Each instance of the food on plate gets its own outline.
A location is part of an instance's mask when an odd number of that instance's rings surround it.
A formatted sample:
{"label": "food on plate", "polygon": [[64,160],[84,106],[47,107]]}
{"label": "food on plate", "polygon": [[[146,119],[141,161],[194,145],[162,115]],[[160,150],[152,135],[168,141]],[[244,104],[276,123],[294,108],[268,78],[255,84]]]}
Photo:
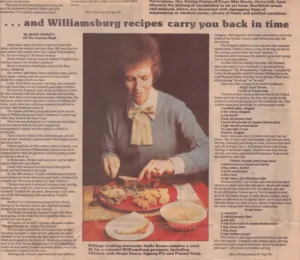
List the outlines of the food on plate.
{"label": "food on plate", "polygon": [[159,199],[159,203],[162,204],[166,204],[170,201],[170,197],[168,193],[160,193],[161,197]]}
{"label": "food on plate", "polygon": [[168,189],[164,188],[159,188],[158,190],[160,194],[159,203],[163,204],[167,204],[170,200],[170,195],[169,197]]}
{"label": "food on plate", "polygon": [[155,184],[151,182],[138,182],[136,177],[122,176],[118,176],[118,177],[116,180],[116,181],[118,185],[123,187],[127,191],[131,192],[132,191],[136,192],[146,190],[144,189],[151,188]]}
{"label": "food on plate", "polygon": [[154,189],[147,189],[147,190],[140,192],[139,196],[144,198],[147,199],[152,200],[150,199],[156,198],[156,199],[160,197],[160,194],[158,190]]}
{"label": "food on plate", "polygon": [[166,188],[158,188],[159,193],[168,193],[168,189]]}
{"label": "food on plate", "polygon": [[132,202],[139,207],[143,209],[149,209],[154,206],[155,206],[159,203],[161,204],[165,204],[169,202],[170,201],[170,197],[168,191],[168,189],[164,188],[160,188],[158,189],[148,189],[138,193],[135,198]]}
{"label": "food on plate", "polygon": [[143,209],[149,209],[152,207],[150,206],[155,206],[157,204],[157,200],[153,197],[149,200],[144,198],[139,197],[132,200],[133,204],[134,204]]}
{"label": "food on plate", "polygon": [[141,191],[145,189],[145,185],[143,183],[135,182],[130,182],[132,183],[128,183],[124,185],[125,188],[130,189],[136,192],[139,191]]}
{"label": "food on plate", "polygon": [[147,232],[150,222],[148,219],[141,215],[135,212],[132,212],[132,213],[119,217],[114,221],[115,223],[115,232],[118,234],[124,235],[135,234],[143,234]]}
{"label": "food on plate", "polygon": [[[170,199],[169,189],[165,186],[161,186],[158,188],[146,188],[146,183],[143,183],[144,187],[142,190],[135,190],[130,188],[133,184],[136,189],[139,182],[136,181],[136,178],[132,178],[121,176],[118,181],[112,182],[108,184],[101,187],[97,195],[97,199],[99,199],[102,203],[115,209],[130,212],[135,209],[138,212],[145,210],[155,210],[166,204],[170,202],[171,198]],[[126,185],[124,184],[123,180],[126,180]]]}
{"label": "food on plate", "polygon": [[100,194],[105,200],[106,198],[107,203],[112,204],[119,204],[124,201],[125,201],[127,197],[125,191],[122,189],[115,186],[112,186],[106,185],[101,189],[100,190]]}

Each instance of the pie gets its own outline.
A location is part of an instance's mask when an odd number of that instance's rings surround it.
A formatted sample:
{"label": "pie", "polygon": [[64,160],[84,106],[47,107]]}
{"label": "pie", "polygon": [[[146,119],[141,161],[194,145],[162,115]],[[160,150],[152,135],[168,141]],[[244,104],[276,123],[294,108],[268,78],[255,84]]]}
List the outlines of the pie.
{"label": "pie", "polygon": [[147,232],[150,223],[148,219],[141,215],[135,212],[132,212],[132,213],[119,217],[114,221],[115,231],[114,229],[115,233],[123,235],[136,234],[143,234]]}

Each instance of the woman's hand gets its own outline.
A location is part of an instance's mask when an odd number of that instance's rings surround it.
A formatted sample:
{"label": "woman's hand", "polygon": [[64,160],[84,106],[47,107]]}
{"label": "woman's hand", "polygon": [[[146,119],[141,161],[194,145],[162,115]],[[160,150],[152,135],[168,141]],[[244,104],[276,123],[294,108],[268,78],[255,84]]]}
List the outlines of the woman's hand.
{"label": "woman's hand", "polygon": [[105,172],[109,177],[114,178],[116,177],[120,167],[120,161],[119,157],[115,154],[110,154],[104,158],[102,162],[104,169]]}
{"label": "woman's hand", "polygon": [[174,172],[174,166],[171,160],[151,160],[144,168],[140,173],[138,177],[138,181],[140,181],[146,177],[149,181],[150,180],[152,176],[158,177],[165,173],[168,174],[173,174]]}

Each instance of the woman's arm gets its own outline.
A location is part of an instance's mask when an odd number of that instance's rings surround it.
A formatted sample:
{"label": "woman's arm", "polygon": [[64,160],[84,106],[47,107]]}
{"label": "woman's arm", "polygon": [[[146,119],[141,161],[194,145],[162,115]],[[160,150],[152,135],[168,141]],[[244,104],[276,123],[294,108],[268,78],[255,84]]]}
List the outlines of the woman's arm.
{"label": "woman's arm", "polygon": [[[151,160],[143,169],[139,175],[139,180],[143,179],[145,176],[149,178],[151,175],[159,176],[163,173],[171,174],[184,173],[188,174],[193,173],[197,173],[208,169],[209,161],[209,147],[208,138],[203,131],[199,125],[194,115],[190,109],[188,109],[184,103],[176,99],[173,106],[172,113],[175,123],[175,130],[181,132],[180,133],[188,144],[188,148],[185,153],[178,154],[171,158],[166,158],[166,160]],[[183,167],[180,167],[182,163]],[[172,162],[170,165],[170,161]]]}
{"label": "woman's arm", "polygon": [[114,124],[113,126],[114,120],[113,115],[111,110],[108,110],[107,112],[105,126],[102,136],[102,140],[101,145],[102,149],[101,156],[101,162],[103,166],[104,170],[105,173],[110,177],[115,178],[119,170],[120,166],[120,160],[116,153],[115,143]]}
{"label": "woman's arm", "polygon": [[176,155],[176,156],[181,158],[184,162],[184,173],[195,173],[207,170],[209,165],[209,145],[208,138],[203,131],[199,125],[194,115],[190,109],[183,103],[183,102],[179,101],[175,103],[174,108],[174,112],[176,127],[182,134],[184,138],[187,142],[189,147],[189,151]]}
{"label": "woman's arm", "polygon": [[102,147],[101,154],[101,159],[103,159],[110,154],[114,154],[116,152],[115,139],[115,134],[113,120],[114,122],[114,117],[112,112],[111,109],[108,109],[106,113],[106,116],[104,122],[104,129],[101,138],[101,149]]}

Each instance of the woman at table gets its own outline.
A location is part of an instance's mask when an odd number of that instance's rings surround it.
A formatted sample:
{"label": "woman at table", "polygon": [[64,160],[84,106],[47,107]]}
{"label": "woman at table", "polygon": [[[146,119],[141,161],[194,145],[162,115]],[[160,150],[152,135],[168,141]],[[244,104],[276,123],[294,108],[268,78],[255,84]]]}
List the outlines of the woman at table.
{"label": "woman at table", "polygon": [[[155,89],[154,84],[160,75],[162,68],[158,44],[155,38],[149,35],[127,35],[120,44],[119,53],[119,60],[124,76],[124,86],[127,91],[127,95],[121,101],[115,102],[110,106],[107,112],[107,126],[102,138],[102,154],[101,158],[104,171],[109,177],[114,178],[119,174],[137,177],[139,181],[145,178],[149,179],[153,176],[160,176],[164,174],[187,174],[200,172],[208,169],[208,139],[197,122],[195,117],[189,108],[181,101],[170,95]],[[179,153],[179,135],[187,141],[188,147],[186,151]]]}

